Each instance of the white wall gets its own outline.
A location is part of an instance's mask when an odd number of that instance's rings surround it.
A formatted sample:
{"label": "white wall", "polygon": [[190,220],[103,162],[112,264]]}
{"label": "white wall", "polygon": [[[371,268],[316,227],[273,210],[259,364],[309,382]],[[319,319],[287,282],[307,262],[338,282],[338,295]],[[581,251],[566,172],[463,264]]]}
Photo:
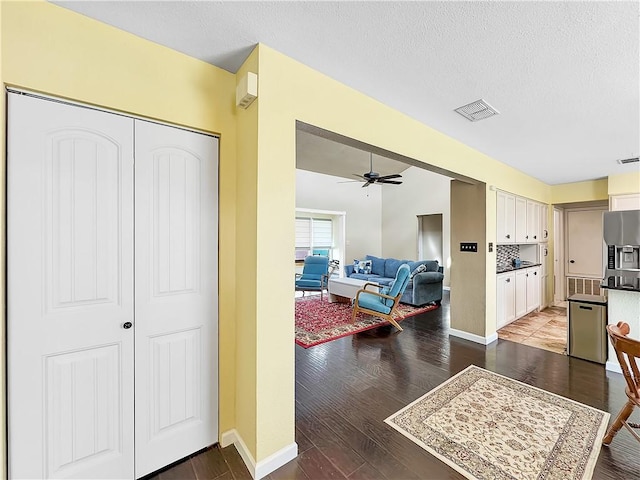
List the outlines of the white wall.
{"label": "white wall", "polygon": [[442,213],[443,217],[443,251],[445,272],[444,285],[449,286],[449,270],[447,261],[450,257],[450,178],[416,167],[411,167],[402,173],[403,184],[396,186],[388,186],[382,187],[382,253],[384,257],[391,257],[402,259],[417,260],[418,248],[418,215]]}
{"label": "white wall", "polygon": [[369,254],[377,256],[382,256],[382,195],[380,186],[372,185],[363,189],[360,182],[346,183],[337,183],[347,181],[343,178],[296,169],[296,208],[339,211],[346,211],[346,248],[345,263],[350,263],[355,259],[360,259]]}

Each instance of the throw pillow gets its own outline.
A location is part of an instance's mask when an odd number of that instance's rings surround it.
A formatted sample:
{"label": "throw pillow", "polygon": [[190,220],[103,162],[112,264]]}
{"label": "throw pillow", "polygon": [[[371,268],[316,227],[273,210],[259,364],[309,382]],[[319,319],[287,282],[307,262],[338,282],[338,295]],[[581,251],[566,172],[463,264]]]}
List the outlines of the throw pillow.
{"label": "throw pillow", "polygon": [[367,274],[371,274],[372,264],[371,260],[354,260],[354,273]]}
{"label": "throw pillow", "polygon": [[360,263],[360,273],[367,274],[371,274],[372,270],[372,261],[370,260],[361,260]]}
{"label": "throw pillow", "polygon": [[413,270],[410,275],[410,279],[411,279],[417,274],[426,271],[426,266],[425,264],[421,264]]}
{"label": "throw pillow", "polygon": [[360,273],[360,261],[356,259],[354,259],[353,263],[354,273]]}

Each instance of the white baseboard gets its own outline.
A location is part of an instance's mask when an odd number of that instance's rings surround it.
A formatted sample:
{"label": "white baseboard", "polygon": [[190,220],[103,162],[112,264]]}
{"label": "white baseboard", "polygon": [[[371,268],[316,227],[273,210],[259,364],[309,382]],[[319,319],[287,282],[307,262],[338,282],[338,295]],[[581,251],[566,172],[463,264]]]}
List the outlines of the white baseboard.
{"label": "white baseboard", "polygon": [[478,343],[484,345],[488,345],[498,339],[497,331],[487,337],[481,336],[467,332],[451,328],[450,327],[449,332],[450,335]]}
{"label": "white baseboard", "polygon": [[622,374],[622,370],[618,362],[616,361],[607,361],[606,364],[606,370]]}
{"label": "white baseboard", "polygon": [[298,451],[298,447],[296,442],[293,443],[283,448],[261,461],[256,466],[254,479],[258,480],[265,477],[274,471],[287,463],[297,457]]}
{"label": "white baseboard", "polygon": [[235,429],[222,433],[220,444],[223,448],[228,446],[234,444],[237,450],[250,473],[253,479],[258,480],[265,477],[280,467],[297,457],[298,449],[297,443],[294,442],[257,463],[239,434]]}

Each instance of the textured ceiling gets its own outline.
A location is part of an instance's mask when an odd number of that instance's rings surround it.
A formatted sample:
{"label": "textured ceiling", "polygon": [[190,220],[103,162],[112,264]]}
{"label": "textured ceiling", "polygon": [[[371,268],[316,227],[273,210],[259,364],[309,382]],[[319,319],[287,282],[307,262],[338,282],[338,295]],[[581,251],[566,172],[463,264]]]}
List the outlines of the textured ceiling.
{"label": "textured ceiling", "polygon": [[[639,170],[638,164],[618,165],[616,160],[640,154],[640,99],[639,2],[309,2],[119,2],[75,1],[55,3],[234,72],[259,41],[424,123],[549,184],[574,182]],[[482,97],[499,111],[500,115],[472,124],[452,110]]]}

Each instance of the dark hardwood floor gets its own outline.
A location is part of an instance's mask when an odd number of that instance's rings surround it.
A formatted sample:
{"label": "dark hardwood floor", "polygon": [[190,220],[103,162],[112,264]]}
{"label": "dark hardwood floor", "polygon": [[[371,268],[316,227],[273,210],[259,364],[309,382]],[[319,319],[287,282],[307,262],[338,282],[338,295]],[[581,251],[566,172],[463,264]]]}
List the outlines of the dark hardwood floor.
{"label": "dark hardwood floor", "polygon": [[[447,335],[450,315],[447,295],[441,308],[403,321],[404,332],[398,333],[392,327],[384,327],[306,349],[296,346],[296,439],[299,449],[298,457],[268,476],[268,480],[369,479],[408,480],[413,479],[463,479],[461,475],[385,424],[384,419],[471,364],[478,366],[611,413],[614,417],[625,402],[624,381],[621,375],[605,371],[604,366],[501,339],[487,347]],[[158,475],[158,479],[239,479],[250,478],[233,446],[222,449],[216,447]],[[608,448],[602,446],[593,479],[640,479],[640,446],[624,428]]]}

